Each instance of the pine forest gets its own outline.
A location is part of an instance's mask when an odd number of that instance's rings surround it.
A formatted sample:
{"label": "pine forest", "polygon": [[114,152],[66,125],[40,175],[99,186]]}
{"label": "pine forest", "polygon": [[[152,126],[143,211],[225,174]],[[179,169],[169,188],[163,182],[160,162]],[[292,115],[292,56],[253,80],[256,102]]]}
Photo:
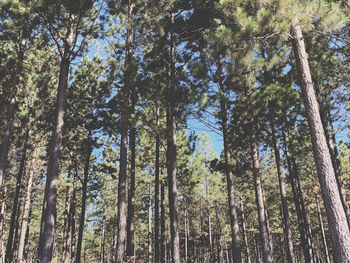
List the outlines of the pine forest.
{"label": "pine forest", "polygon": [[350,0],[58,0],[0,0],[0,263],[274,263],[350,263]]}

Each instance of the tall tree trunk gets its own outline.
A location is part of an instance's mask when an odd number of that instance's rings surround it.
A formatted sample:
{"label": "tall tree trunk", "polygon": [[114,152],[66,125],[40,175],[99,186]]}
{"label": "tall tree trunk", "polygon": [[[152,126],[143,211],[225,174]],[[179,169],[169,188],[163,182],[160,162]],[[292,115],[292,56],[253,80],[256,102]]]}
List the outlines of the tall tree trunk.
{"label": "tall tree trunk", "polygon": [[222,130],[223,134],[224,151],[225,161],[225,169],[227,184],[228,198],[230,221],[231,230],[232,246],[232,252],[235,263],[242,262],[241,253],[241,248],[239,232],[239,227],[237,214],[235,202],[235,191],[234,187],[232,171],[231,162],[231,156],[229,142],[227,123],[227,109],[226,102],[224,97],[223,88],[223,82],[222,78],[221,67],[220,68],[219,76],[220,80],[219,86],[220,88],[220,97],[221,95],[220,103],[221,111],[220,113]]}
{"label": "tall tree trunk", "polygon": [[100,262],[103,263],[105,262],[105,238],[106,220],[106,205],[104,202],[103,211],[102,225],[101,234],[101,249],[100,258]]}
{"label": "tall tree trunk", "polygon": [[270,244],[270,240],[267,225],[267,220],[264,202],[261,171],[258,153],[258,146],[254,124],[254,119],[251,122],[249,134],[250,138],[251,154],[253,169],[254,181],[256,197],[256,201],[258,213],[258,219],[259,223],[260,235],[262,246],[263,257],[264,263],[270,263],[274,262]]}
{"label": "tall tree trunk", "polygon": [[[71,199],[70,192],[70,188],[68,184],[66,187],[65,212],[64,210],[64,225],[63,238],[62,257],[62,261],[66,263],[68,263],[69,259],[70,239],[70,225],[71,221],[69,217],[70,216],[69,212],[70,212]],[[68,169],[68,181],[71,177],[71,166],[69,166]]]}
{"label": "tall tree trunk", "polygon": [[222,230],[220,218],[218,204],[217,200],[215,200],[215,211],[217,227],[217,262],[219,263],[223,263],[223,251],[222,246],[223,248],[222,241]]}
{"label": "tall tree trunk", "polygon": [[187,203],[187,199],[184,195],[184,227],[185,233],[184,246],[185,262],[187,263],[188,261],[188,239],[189,235],[188,230],[188,212]]}
{"label": "tall tree trunk", "polygon": [[[177,154],[176,133],[177,129],[175,104],[173,100],[175,97],[173,95],[175,91],[175,45],[174,41],[175,41],[174,33],[171,31],[170,38],[170,60],[170,77],[169,104],[167,110],[167,117],[166,115],[168,131],[167,136],[167,164],[168,186],[169,209],[170,223],[171,241],[171,245],[172,263],[180,263],[180,245],[179,241],[178,218],[177,184]],[[172,23],[174,23],[174,14],[172,14]]]}
{"label": "tall tree trunk", "polygon": [[166,261],[166,238],[165,215],[165,186],[163,181],[161,181],[161,198],[160,202],[161,206],[161,213],[160,224],[161,229],[160,246],[160,261],[161,263],[165,263]]}
{"label": "tall tree trunk", "polygon": [[35,163],[37,160],[37,149],[34,149],[34,154],[33,152],[32,158],[30,162],[29,173],[29,175],[27,183],[25,200],[21,225],[20,235],[18,247],[18,253],[17,260],[19,263],[23,263],[27,262],[27,260],[24,256],[25,252],[25,245],[26,239],[29,223],[31,206],[32,204],[31,197],[33,185],[34,173],[36,166],[35,168]]}
{"label": "tall tree trunk", "polygon": [[246,262],[249,263],[251,263],[250,251],[249,248],[248,239],[247,235],[245,222],[244,207],[243,201],[242,198],[240,203],[241,205],[241,210],[242,228],[243,237],[245,244]]}
{"label": "tall tree trunk", "polygon": [[[155,254],[154,259],[154,263],[159,263],[159,253],[160,249],[159,238],[159,189],[160,183],[159,179],[160,173],[160,138],[158,133],[157,131],[155,141],[156,139],[155,152],[155,213],[154,218],[155,216],[154,235],[154,248]],[[157,102],[156,109],[156,120],[158,126],[159,124],[159,106]]]}
{"label": "tall tree trunk", "polygon": [[272,114],[271,123],[270,122],[271,127],[273,144],[277,171],[279,183],[279,187],[282,206],[283,223],[284,227],[284,233],[286,249],[287,258],[288,262],[293,263],[295,262],[294,250],[293,245],[292,239],[291,224],[289,217],[287,199],[285,187],[284,175],[282,173],[282,167],[281,163],[280,150],[277,135],[277,133],[274,121],[274,114]]}
{"label": "tall tree trunk", "polygon": [[50,144],[48,166],[47,170],[45,191],[43,203],[41,225],[39,243],[39,257],[40,263],[46,263],[51,261],[53,256],[53,248],[56,219],[56,214],[57,192],[59,168],[62,142],[62,137],[64,121],[64,116],[66,100],[66,93],[68,81],[70,62],[71,48],[73,39],[74,25],[74,16],[71,14],[64,44],[63,54],[61,59],[58,89],[57,93],[56,112],[56,117],[55,124]]}
{"label": "tall tree trunk", "polygon": [[324,254],[327,263],[330,263],[329,251],[328,248],[325,234],[323,222],[320,206],[318,198],[316,194],[316,202],[318,214],[320,224],[320,228],[322,237],[322,241],[324,249]]}
{"label": "tall tree trunk", "polygon": [[152,205],[151,190],[151,186],[149,182],[148,187],[148,198],[149,196],[148,205],[148,263],[152,263]]}
{"label": "tall tree trunk", "polygon": [[84,176],[82,186],[82,196],[81,211],[79,223],[78,237],[76,255],[76,263],[80,263],[81,261],[81,251],[82,247],[83,235],[85,219],[86,204],[87,194],[87,187],[89,179],[90,160],[92,151],[93,150],[92,143],[92,134],[90,130],[88,133],[86,151],[84,170]]}
{"label": "tall tree trunk", "polygon": [[335,262],[345,262],[350,261],[350,231],[340,195],[329,150],[324,132],[314,88],[311,77],[302,31],[300,25],[296,25],[291,28],[292,34],[292,42],[302,90],[302,95],[308,120],[313,148],[314,156],[321,188],[322,195],[324,200],[332,242],[334,258]]}
{"label": "tall tree trunk", "polygon": [[7,186],[5,185],[2,190],[2,198],[0,214],[0,263],[4,263],[5,261],[5,249],[4,245],[5,231],[5,226],[4,222],[6,214],[6,208],[7,190]]}
{"label": "tall tree trunk", "polygon": [[14,246],[14,236],[17,229],[16,230],[16,226],[18,223],[18,219],[19,203],[20,193],[22,182],[22,178],[25,170],[25,166],[27,157],[28,142],[29,136],[29,128],[27,128],[25,137],[25,141],[23,146],[19,168],[16,181],[16,185],[15,196],[13,201],[9,231],[8,239],[6,249],[5,261],[8,262],[13,262]]}
{"label": "tall tree trunk", "polygon": [[282,127],[282,132],[285,149],[285,157],[287,161],[288,172],[290,176],[290,180],[297,214],[298,224],[300,236],[301,243],[303,250],[304,258],[306,262],[313,263],[313,257],[311,239],[308,232],[309,227],[308,222],[306,216],[305,206],[304,205],[303,194],[300,187],[299,180],[299,174],[297,165],[294,156],[294,151],[290,150],[287,141],[285,133]]}
{"label": "tall tree trunk", "polygon": [[[130,111],[130,103],[129,103],[132,86],[132,69],[133,47],[133,42],[134,42],[132,29],[130,28],[127,30],[126,45],[124,81],[124,85],[121,92],[122,96],[120,119],[121,117],[120,126],[121,139],[120,150],[120,167],[118,185],[118,206],[117,219],[118,229],[117,234],[116,263],[123,263],[126,245],[127,228],[126,193],[127,165],[127,140],[129,127]],[[128,5],[128,19],[131,19],[135,5],[132,0],[129,0]]]}
{"label": "tall tree trunk", "polygon": [[[128,196],[127,222],[127,240],[126,255],[128,258],[129,262],[135,262],[135,244],[134,225],[134,221],[135,199],[135,171],[136,149],[136,128],[132,127],[130,130],[129,138],[130,145],[129,147],[131,152],[130,163],[130,176]],[[133,100],[132,111],[135,106],[134,98]]]}
{"label": "tall tree trunk", "polygon": [[77,168],[77,164],[75,161],[75,171],[73,180],[72,193],[72,200],[70,212],[71,228],[71,262],[75,263],[76,259],[76,186],[78,174]]}
{"label": "tall tree trunk", "polygon": [[5,127],[3,135],[1,139],[0,165],[0,191],[1,193],[4,177],[5,171],[7,163],[9,149],[10,143],[11,131],[15,113],[17,101],[17,94],[20,77],[23,68],[24,52],[26,43],[26,39],[24,35],[24,30],[22,33],[23,35],[19,44],[19,49],[17,55],[17,63],[14,74],[12,77],[12,83],[13,85],[10,98],[9,104],[7,110],[7,114]]}

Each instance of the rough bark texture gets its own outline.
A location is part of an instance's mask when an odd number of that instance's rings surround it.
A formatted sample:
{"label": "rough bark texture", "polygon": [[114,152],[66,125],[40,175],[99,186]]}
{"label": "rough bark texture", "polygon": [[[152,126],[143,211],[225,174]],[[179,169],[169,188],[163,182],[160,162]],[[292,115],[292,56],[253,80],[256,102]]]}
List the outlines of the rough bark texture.
{"label": "rough bark texture", "polygon": [[324,248],[324,254],[327,263],[330,263],[330,259],[329,254],[327,243],[324,229],[322,216],[320,206],[318,197],[316,195],[316,202],[317,208],[319,219],[321,233],[323,246]]}
{"label": "rough bark texture", "polygon": [[7,197],[7,186],[5,185],[2,192],[2,198],[0,214],[0,262],[3,263],[5,260],[5,249],[4,244],[5,230],[5,226],[4,221],[6,214],[6,203],[5,201]]}
{"label": "rough bark texture", "polygon": [[161,207],[161,213],[160,224],[161,229],[160,246],[160,261],[161,263],[165,263],[166,261],[166,239],[165,216],[165,186],[163,180],[161,183],[161,197],[160,201]]}
{"label": "rough bark texture", "polygon": [[231,157],[229,145],[229,140],[227,128],[227,112],[226,103],[224,98],[222,88],[222,83],[220,83],[220,92],[222,97],[220,101],[221,109],[221,123],[223,135],[224,150],[225,162],[225,170],[227,183],[228,199],[230,220],[232,243],[232,252],[234,261],[238,263],[242,261],[241,254],[241,246],[240,241],[238,220],[235,202],[235,191],[234,187],[232,171],[231,162]]}
{"label": "rough bark texture", "polygon": [[251,121],[250,132],[249,130],[250,136],[251,156],[252,160],[254,180],[255,187],[256,201],[258,213],[258,217],[260,233],[262,248],[263,259],[264,263],[270,263],[274,262],[273,256],[271,251],[270,240],[267,225],[267,220],[263,197],[262,180],[261,175],[261,171],[258,153],[258,147],[254,125],[253,121]]}
{"label": "rough bark texture", "polygon": [[148,188],[148,198],[149,196],[148,205],[148,262],[151,263],[152,263],[152,204],[151,191],[151,187],[149,183]]}
{"label": "rough bark texture", "polygon": [[274,117],[272,117],[270,125],[271,125],[272,136],[274,151],[275,158],[277,171],[279,183],[279,187],[282,206],[282,210],[284,230],[284,234],[286,247],[287,257],[288,262],[293,263],[295,262],[294,250],[293,245],[292,239],[291,224],[289,217],[287,200],[284,177],[281,163],[280,150],[277,135],[277,133],[274,121]]}
{"label": "rough bark texture", "polygon": [[334,258],[335,262],[346,262],[350,261],[350,232],[346,216],[341,199],[335,175],[334,170],[321,119],[318,105],[312,81],[303,37],[300,25],[296,25],[291,28],[292,34],[292,42],[302,90],[302,95],[303,99],[311,135],[315,162],[320,183],[322,195],[325,205],[328,223],[330,229]]}
{"label": "rough bark texture", "polygon": [[241,202],[241,209],[242,227],[243,231],[242,232],[245,245],[246,261],[247,263],[251,263],[251,260],[249,247],[247,234],[245,222],[244,205],[242,199]]}
{"label": "rough bark texture", "polygon": [[22,220],[20,234],[18,247],[17,260],[20,263],[24,263],[28,260],[24,257],[26,239],[28,226],[29,225],[29,221],[31,206],[31,197],[33,185],[34,174],[35,168],[35,164],[37,157],[37,150],[35,149],[33,154],[32,159],[30,162],[29,173],[28,182],[27,180],[26,194],[24,204]]}
{"label": "rough bark texture", "polygon": [[[122,95],[121,110],[120,114],[121,118],[120,125],[121,140],[120,145],[120,167],[118,185],[118,202],[117,221],[118,227],[117,236],[116,259],[116,263],[120,263],[123,262],[125,253],[127,232],[126,234],[127,227],[126,194],[127,164],[127,141],[129,126],[130,112],[130,108],[131,80],[131,75],[133,51],[133,34],[132,29],[127,29],[125,62],[124,83],[122,90]],[[134,4],[131,0],[129,0],[128,7],[128,17],[130,20],[133,12]]]}
{"label": "rough bark texture", "polygon": [[86,204],[87,194],[87,187],[89,178],[90,160],[91,154],[93,149],[92,148],[92,138],[91,131],[89,131],[87,142],[85,161],[84,170],[84,175],[82,185],[82,193],[81,212],[79,222],[78,239],[77,243],[76,258],[76,263],[80,263],[81,261],[81,252],[83,236],[84,227],[85,219]]}
{"label": "rough bark texture", "polygon": [[[170,59],[171,57],[170,66],[170,78],[169,103],[166,116],[167,122],[167,167],[168,187],[169,209],[170,224],[171,240],[171,249],[172,263],[180,263],[180,244],[179,240],[178,219],[178,211],[177,188],[177,159],[176,138],[176,134],[177,128],[176,119],[175,104],[173,100],[176,96],[173,96],[175,87],[174,83],[175,73],[175,50],[174,35],[173,31],[170,35]],[[172,24],[174,20],[174,14],[172,14]]]}
{"label": "rough bark texture", "polygon": [[76,184],[78,175],[76,163],[75,166],[75,171],[73,180],[72,191],[72,196],[70,208],[70,212],[71,230],[71,262],[75,262],[76,258]]}
{"label": "rough bark texture", "polygon": [[47,170],[45,192],[43,206],[39,244],[39,257],[40,263],[51,262],[53,255],[53,249],[55,229],[56,219],[56,214],[57,192],[59,168],[62,142],[62,135],[64,122],[64,118],[66,99],[66,92],[69,72],[71,47],[73,39],[74,22],[74,18],[72,15],[70,18],[66,36],[64,43],[63,54],[61,59],[58,89],[57,93],[56,112],[56,117],[55,124],[50,143],[48,168]]}
{"label": "rough bark texture", "polygon": [[[156,140],[155,151],[155,213],[154,218],[155,216],[154,235],[154,252],[155,250],[154,261],[156,263],[158,263],[160,258],[159,251],[160,253],[159,234],[159,227],[160,229],[159,220],[159,192],[160,182],[159,178],[160,174],[160,158],[159,160],[160,154],[160,138],[157,132],[155,140]],[[159,107],[160,106],[156,105],[156,118],[157,126],[159,123]]]}

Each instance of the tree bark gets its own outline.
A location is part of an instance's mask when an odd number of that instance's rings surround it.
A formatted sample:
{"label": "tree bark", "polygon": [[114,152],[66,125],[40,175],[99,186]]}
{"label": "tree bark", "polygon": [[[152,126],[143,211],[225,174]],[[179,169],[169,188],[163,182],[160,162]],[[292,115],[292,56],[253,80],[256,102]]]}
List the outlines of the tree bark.
{"label": "tree bark", "polygon": [[148,198],[149,196],[148,205],[148,263],[152,263],[152,207],[151,190],[151,186],[149,182],[148,187]]}
{"label": "tree bark", "polygon": [[256,201],[258,213],[258,219],[259,223],[260,235],[262,247],[263,259],[264,263],[270,263],[274,262],[270,244],[270,240],[267,225],[267,220],[263,197],[262,180],[261,171],[258,153],[258,146],[257,142],[255,129],[254,125],[254,121],[252,119],[249,131],[250,142],[252,163],[253,167],[254,183],[255,187]]}
{"label": "tree bark", "polygon": [[5,261],[8,262],[13,262],[14,246],[14,240],[15,242],[14,236],[17,229],[16,226],[18,223],[19,217],[18,213],[20,205],[19,203],[20,193],[22,182],[22,178],[25,170],[25,166],[27,158],[28,141],[29,137],[30,129],[29,126],[26,131],[25,140],[22,151],[22,154],[20,162],[19,170],[17,175],[16,184],[15,195],[12,207],[11,218],[8,239],[6,248],[6,252]]}
{"label": "tree bark", "polygon": [[75,171],[73,181],[72,192],[72,196],[70,210],[71,230],[71,262],[75,263],[76,259],[76,186],[78,174],[77,168],[77,164],[75,162]]}
{"label": "tree bark", "polygon": [[250,251],[249,248],[248,239],[247,235],[245,222],[244,207],[243,200],[241,200],[241,213],[243,234],[243,239],[245,243],[246,261],[247,263],[251,263]]}
{"label": "tree bark", "polygon": [[105,237],[106,219],[106,205],[104,202],[103,211],[102,225],[101,234],[101,249],[100,258],[100,262],[103,263],[105,262]]}
{"label": "tree bark", "polygon": [[221,98],[220,100],[221,114],[220,112],[222,130],[223,134],[224,151],[225,161],[225,171],[227,183],[228,198],[230,221],[231,230],[232,246],[232,252],[235,263],[242,262],[241,253],[241,246],[240,241],[238,220],[235,202],[235,191],[234,187],[232,171],[231,162],[231,158],[229,142],[227,123],[227,108],[224,96],[223,89],[223,84],[221,74],[219,71],[219,77],[220,81],[219,85],[220,89],[220,94]]}
{"label": "tree bark", "polygon": [[166,261],[166,238],[165,233],[166,235],[165,218],[165,186],[163,181],[161,181],[161,198],[160,202],[161,206],[161,213],[160,224],[161,229],[160,246],[160,261],[161,263],[165,263]]}
{"label": "tree bark", "polygon": [[87,187],[89,179],[90,160],[92,151],[93,150],[92,143],[92,134],[90,130],[88,133],[86,151],[84,170],[84,176],[82,186],[82,196],[81,211],[79,223],[78,237],[76,255],[76,263],[80,263],[81,261],[81,253],[83,237],[85,218],[86,205],[87,193]]}
{"label": "tree bark", "polygon": [[278,177],[280,194],[282,206],[283,223],[284,227],[284,233],[286,249],[287,258],[288,262],[293,263],[295,262],[294,250],[293,245],[291,227],[291,223],[289,217],[287,200],[284,177],[281,163],[280,150],[277,135],[277,133],[274,121],[274,114],[272,114],[271,123],[270,122],[271,127],[273,144],[277,171]]}
{"label": "tree bark", "polygon": [[[175,89],[175,83],[174,85],[175,77],[175,51],[174,34],[175,33],[171,32],[170,37],[170,60],[170,78],[169,103],[166,116],[167,124],[167,167],[168,187],[169,209],[170,222],[172,263],[180,263],[180,245],[179,241],[178,218],[177,184],[177,155],[176,134],[177,128],[176,119],[175,104],[173,100],[175,96],[173,96]],[[172,23],[174,23],[174,14],[172,14]]]}
{"label": "tree bark", "polygon": [[188,212],[187,203],[187,199],[188,198],[184,197],[184,227],[185,235],[184,246],[185,262],[187,263],[188,261],[188,235],[189,237],[188,228]]}
{"label": "tree bark", "polygon": [[55,124],[50,144],[49,155],[49,159],[46,178],[45,194],[43,203],[41,225],[39,243],[39,257],[40,263],[46,263],[51,261],[53,256],[53,248],[56,219],[56,214],[57,192],[59,168],[62,142],[62,136],[63,130],[66,99],[66,92],[67,88],[70,63],[71,48],[73,39],[74,25],[74,16],[71,14],[69,21],[66,37],[64,43],[63,54],[61,59],[58,89],[57,93],[56,112],[56,117]]}
{"label": "tree bark", "polygon": [[334,170],[321,119],[318,105],[311,77],[302,31],[300,25],[296,25],[291,28],[292,34],[292,42],[302,90],[302,95],[306,112],[311,135],[315,162],[320,183],[322,195],[324,200],[329,227],[332,241],[334,258],[335,262],[345,262],[350,261],[350,232],[346,216],[341,199],[335,175]]}
{"label": "tree bark", "polygon": [[[219,263],[223,263],[223,252],[222,235],[222,230],[220,218],[218,204],[217,200],[215,200],[215,211],[217,227],[217,262]],[[249,263],[251,262],[246,262]]]}
{"label": "tree bark", "polygon": [[[157,131],[155,141],[156,139],[155,152],[155,213],[154,218],[155,216],[154,237],[154,248],[155,254],[154,259],[154,263],[159,263],[159,254],[160,250],[159,237],[159,194],[160,178],[159,180],[160,172],[160,158],[159,160],[160,154],[160,138],[158,133]],[[159,124],[159,107],[157,102],[156,109],[156,120],[158,126]]]}
{"label": "tree bark", "polygon": [[[130,176],[128,196],[127,222],[127,240],[126,255],[128,258],[129,262],[135,262],[135,244],[134,225],[134,221],[135,199],[135,171],[136,149],[136,127],[131,127],[129,136],[130,140],[130,149],[131,153],[130,162]],[[133,101],[133,103],[132,110],[135,106]]]}
{"label": "tree bark", "polygon": [[320,225],[321,234],[322,238],[322,241],[324,249],[324,254],[327,263],[330,263],[329,251],[328,248],[325,234],[323,222],[320,206],[318,198],[316,194],[316,202],[318,214]]}
{"label": "tree bark", "polygon": [[[131,88],[133,48],[133,33],[131,28],[127,29],[126,46],[125,62],[124,85],[121,91],[122,97],[120,117],[121,118],[120,125],[121,140],[120,149],[120,167],[118,185],[118,205],[117,220],[118,230],[117,232],[116,263],[122,263],[124,259],[126,245],[127,229],[126,192],[127,166],[127,140],[129,127],[130,111],[130,97],[132,86]],[[132,0],[129,0],[127,9],[128,15],[128,19],[131,19],[135,5]]]}
{"label": "tree bark", "polygon": [[25,256],[25,246],[27,234],[29,223],[31,207],[32,203],[31,196],[32,192],[34,175],[35,167],[35,163],[37,159],[37,150],[35,149],[33,154],[32,159],[30,162],[29,175],[26,190],[26,194],[23,212],[20,234],[18,249],[18,257],[17,261],[20,263],[24,263],[28,261],[27,260],[24,256]]}
{"label": "tree bark", "polygon": [[[70,240],[70,226],[71,228],[70,211],[71,199],[70,192],[70,188],[67,184],[66,189],[66,197],[65,204],[64,219],[64,223],[63,242],[63,250],[62,261],[66,263],[70,262],[69,261]],[[71,168],[69,165],[68,172],[68,179],[70,178],[71,172]]]}
{"label": "tree bark", "polygon": [[5,250],[4,243],[5,231],[5,227],[4,222],[6,214],[6,204],[5,200],[7,199],[7,186],[5,185],[2,190],[2,198],[0,214],[0,263],[4,263],[5,261]]}

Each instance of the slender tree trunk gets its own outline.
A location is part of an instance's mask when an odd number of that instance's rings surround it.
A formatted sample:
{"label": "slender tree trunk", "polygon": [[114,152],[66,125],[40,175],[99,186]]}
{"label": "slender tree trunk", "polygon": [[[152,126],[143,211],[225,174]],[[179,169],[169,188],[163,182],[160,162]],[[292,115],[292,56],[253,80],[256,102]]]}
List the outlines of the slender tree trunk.
{"label": "slender tree trunk", "polygon": [[[131,153],[130,164],[130,176],[128,196],[127,227],[127,242],[126,255],[128,258],[129,262],[135,262],[135,244],[134,225],[134,221],[135,199],[135,171],[136,149],[136,128],[132,127],[130,130],[130,136],[129,134],[130,142],[130,149]],[[134,108],[134,104],[132,108]]]}
{"label": "slender tree trunk", "polygon": [[101,249],[100,258],[100,262],[103,263],[105,262],[105,236],[106,220],[106,205],[104,202],[103,213],[102,223],[101,236]]}
{"label": "slender tree trunk", "polygon": [[5,185],[2,190],[2,198],[0,214],[0,235],[1,233],[0,240],[0,263],[4,263],[5,261],[5,249],[4,245],[5,231],[5,227],[4,222],[6,214],[6,208],[7,190],[7,186]]}
{"label": "slender tree trunk", "polygon": [[[121,137],[120,154],[120,167],[118,185],[118,206],[117,219],[118,229],[117,234],[116,263],[123,263],[126,245],[127,230],[126,191],[127,167],[127,140],[129,127],[130,111],[130,105],[129,101],[132,87],[132,72],[133,44],[133,33],[131,28],[127,29],[126,48],[125,61],[124,84],[122,91],[122,99],[120,117],[121,115],[120,128]],[[132,0],[129,0],[128,7],[128,18],[131,19],[135,5]]]}
{"label": "slender tree trunk", "polygon": [[81,212],[79,222],[78,238],[77,242],[76,259],[76,263],[80,263],[81,261],[81,253],[83,237],[85,218],[86,205],[87,193],[87,187],[89,179],[90,160],[92,151],[92,135],[90,130],[88,133],[86,152],[84,170],[84,176],[82,186],[82,195]]}
{"label": "slender tree trunk", "polygon": [[320,225],[321,233],[322,237],[322,241],[324,249],[324,253],[326,260],[327,263],[330,263],[329,251],[328,248],[325,234],[323,222],[320,206],[319,201],[317,195],[316,198],[316,202],[318,214]]}
{"label": "slender tree trunk", "polygon": [[161,206],[161,216],[160,220],[161,228],[160,249],[160,261],[161,263],[165,263],[166,261],[166,238],[165,233],[166,235],[165,218],[165,186],[163,180],[161,183],[161,198],[160,202]]}
{"label": "slender tree trunk", "polygon": [[184,197],[184,210],[185,208],[184,215],[184,225],[185,235],[184,246],[185,262],[187,263],[188,261],[188,238],[189,234],[187,230],[188,230],[188,212],[187,203],[187,199],[188,198]]}
{"label": "slender tree trunk", "polygon": [[[166,119],[167,119],[168,134],[167,135],[167,163],[168,185],[169,209],[170,222],[171,238],[171,245],[172,263],[180,263],[180,245],[179,241],[178,218],[177,186],[177,153],[176,134],[177,128],[176,119],[175,104],[173,100],[175,96],[173,96],[175,89],[175,51],[174,34],[175,33],[171,32],[170,37],[170,49],[171,53],[170,55],[171,59],[170,64],[170,83],[169,102]],[[172,14],[172,24],[174,21],[174,14]]]}
{"label": "slender tree trunk", "polygon": [[215,212],[216,216],[217,230],[217,261],[218,263],[222,263],[225,261],[223,261],[222,236],[222,230],[220,218],[218,204],[217,205],[217,200],[215,200]]}
{"label": "slender tree trunk", "polygon": [[[63,247],[62,261],[66,263],[68,263],[69,259],[69,253],[70,245],[69,247],[70,231],[70,225],[71,221],[69,217],[70,216],[69,212],[70,212],[71,199],[70,192],[70,188],[67,184],[66,189],[65,209],[64,214],[64,222],[63,241]],[[68,180],[71,176],[71,168],[69,165],[68,172]]]}
{"label": "slender tree trunk", "polygon": [[[155,208],[155,213],[154,218],[155,216],[154,237],[154,248],[155,254],[154,261],[155,263],[159,263],[159,258],[160,260],[159,253],[160,248],[159,239],[159,189],[160,183],[159,179],[160,173],[160,162],[159,164],[160,158],[159,160],[160,154],[160,138],[158,133],[158,131],[156,135],[155,156]],[[156,120],[158,126],[159,124],[159,107],[157,103],[156,108]]]}
{"label": "slender tree trunk", "polygon": [[32,159],[30,162],[29,175],[26,189],[26,193],[23,212],[20,234],[18,248],[18,254],[17,259],[18,263],[23,263],[27,262],[27,260],[24,256],[25,252],[25,245],[28,228],[29,224],[31,205],[32,205],[31,196],[32,192],[34,175],[35,167],[35,163],[37,160],[37,150],[35,149],[33,154]]}
{"label": "slender tree trunk", "polygon": [[270,244],[270,240],[267,225],[267,218],[264,203],[262,184],[261,171],[258,153],[258,146],[257,142],[255,129],[253,120],[252,119],[250,129],[250,137],[251,155],[253,167],[254,183],[255,185],[256,201],[258,213],[258,218],[260,231],[260,235],[262,246],[263,257],[264,263],[274,262]]}
{"label": "slender tree trunk", "polygon": [[[224,150],[225,160],[225,169],[227,184],[229,210],[231,231],[232,245],[232,252],[235,263],[239,263],[242,261],[241,254],[241,248],[239,232],[239,227],[237,214],[235,202],[235,191],[234,187],[232,171],[231,162],[231,156],[230,152],[228,132],[227,123],[227,108],[224,96],[223,89],[223,84],[221,79],[220,81],[220,93],[221,97],[220,101],[221,109],[221,123],[223,135]],[[220,76],[219,77],[221,78],[221,72],[219,72]]]}
{"label": "slender tree trunk", "polygon": [[203,263],[204,261],[204,232],[203,213],[202,202],[202,198],[200,198],[200,234],[200,262]]}
{"label": "slender tree trunk", "polygon": [[76,261],[76,185],[78,174],[77,168],[77,164],[75,162],[75,172],[73,180],[72,193],[72,200],[70,212],[71,228],[71,262],[75,263]]}
{"label": "slender tree trunk", "polygon": [[294,153],[291,153],[288,146],[284,129],[282,129],[283,140],[285,147],[285,157],[287,161],[287,165],[289,174],[291,179],[290,179],[297,215],[300,237],[301,243],[303,250],[304,258],[306,262],[313,263],[313,257],[311,239],[308,232],[309,227],[308,222],[306,216],[305,206],[304,205],[303,194],[301,190],[298,178],[299,176],[298,168],[294,157]]}
{"label": "slender tree trunk", "polygon": [[29,131],[29,128],[27,128],[25,137],[25,141],[23,146],[19,169],[17,176],[16,185],[15,195],[12,207],[11,218],[8,239],[6,248],[6,252],[5,261],[7,262],[11,262],[13,261],[14,249],[14,236],[17,229],[16,230],[16,226],[18,223],[18,217],[19,203],[20,193],[22,182],[22,178],[25,170],[25,166],[27,157],[28,142],[30,129]]}
{"label": "slender tree trunk", "polygon": [[5,127],[3,135],[1,139],[0,165],[0,192],[2,188],[7,161],[10,143],[11,131],[15,113],[17,101],[17,95],[18,87],[20,79],[20,75],[23,69],[24,51],[26,43],[26,38],[22,37],[22,38],[19,44],[19,50],[17,56],[17,64],[12,80],[13,87],[12,88],[11,95],[7,111],[7,115]]}
{"label": "slender tree trunk", "polygon": [[244,207],[243,201],[242,199],[240,203],[241,205],[241,217],[242,221],[243,237],[245,244],[246,261],[247,263],[251,263],[251,260],[249,247],[247,234],[245,222]]}
{"label": "slender tree trunk", "polygon": [[350,232],[347,219],[341,199],[335,174],[321,119],[318,105],[312,81],[303,37],[301,27],[298,25],[292,27],[292,42],[302,90],[302,94],[310,130],[315,162],[321,187],[321,190],[325,205],[331,237],[335,262],[345,262],[350,261]]}
{"label": "slender tree trunk", "polygon": [[149,182],[148,187],[148,198],[149,196],[148,205],[148,263],[152,263],[152,203],[151,190],[151,186]]}
{"label": "slender tree trunk", "polygon": [[283,223],[284,227],[284,233],[286,248],[287,259],[289,263],[294,263],[295,261],[294,251],[292,239],[291,224],[289,217],[287,199],[285,187],[284,175],[282,173],[282,169],[280,153],[279,145],[277,137],[277,134],[274,121],[274,117],[272,116],[270,125],[271,125],[273,145],[274,149],[275,158],[278,177],[280,194],[282,206]]}
{"label": "slender tree trunk", "polygon": [[43,204],[40,234],[39,245],[39,257],[40,263],[46,263],[51,261],[53,256],[53,248],[56,219],[56,214],[57,192],[59,168],[62,142],[62,137],[64,121],[64,116],[66,100],[66,93],[68,81],[70,62],[71,44],[72,46],[74,27],[74,16],[71,14],[67,31],[67,35],[64,46],[63,55],[61,59],[59,81],[57,94],[56,111],[56,117],[55,124],[50,144],[48,168],[47,169],[45,192]]}

